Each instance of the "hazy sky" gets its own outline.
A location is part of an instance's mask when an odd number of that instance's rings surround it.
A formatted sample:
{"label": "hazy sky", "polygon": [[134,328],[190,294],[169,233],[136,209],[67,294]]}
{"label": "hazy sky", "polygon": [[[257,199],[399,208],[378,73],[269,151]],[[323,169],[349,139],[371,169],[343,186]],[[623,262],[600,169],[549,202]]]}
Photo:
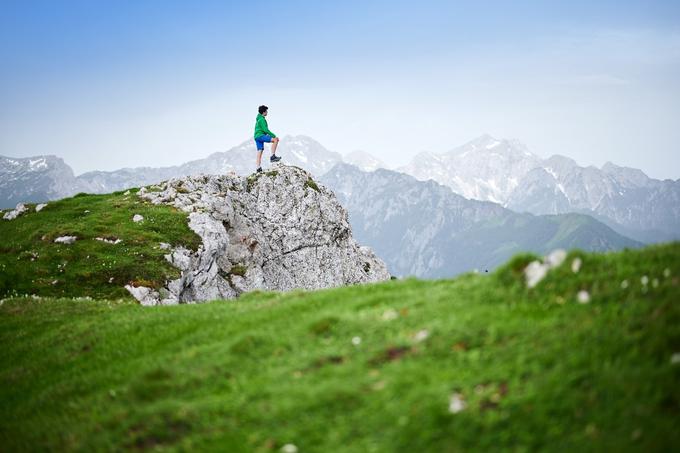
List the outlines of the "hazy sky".
{"label": "hazy sky", "polygon": [[5,1],[0,2],[0,155],[20,157],[52,153],[64,158],[77,173],[95,169],[110,170],[127,166],[176,164],[227,149],[251,137],[258,104],[270,105],[269,125],[277,135],[308,134],[333,151],[366,150],[396,167],[423,150],[443,152],[486,132],[498,138],[518,138],[538,155],[562,154],[598,167],[607,161],[639,168],[656,178],[680,178],[680,1],[574,1],[554,2],[350,1],[336,2],[306,1],[199,2],[147,1]]}

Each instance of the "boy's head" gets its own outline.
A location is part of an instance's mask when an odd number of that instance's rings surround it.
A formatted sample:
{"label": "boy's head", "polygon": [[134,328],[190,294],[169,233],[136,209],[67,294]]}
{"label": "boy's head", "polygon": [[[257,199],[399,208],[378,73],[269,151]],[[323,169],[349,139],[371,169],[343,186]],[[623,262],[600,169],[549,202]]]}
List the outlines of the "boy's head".
{"label": "boy's head", "polygon": [[266,105],[262,105],[258,107],[258,112],[264,116],[268,115],[267,114],[268,108]]}

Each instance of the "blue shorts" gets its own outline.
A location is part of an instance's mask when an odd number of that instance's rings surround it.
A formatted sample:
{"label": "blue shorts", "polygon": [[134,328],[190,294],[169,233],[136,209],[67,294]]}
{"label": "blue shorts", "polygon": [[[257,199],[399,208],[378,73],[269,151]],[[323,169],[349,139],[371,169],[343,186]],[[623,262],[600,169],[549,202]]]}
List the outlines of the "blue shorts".
{"label": "blue shorts", "polygon": [[263,135],[256,137],[255,139],[257,150],[262,151],[264,150],[264,144],[265,142],[269,143],[273,140],[271,136],[267,134],[263,134]]}

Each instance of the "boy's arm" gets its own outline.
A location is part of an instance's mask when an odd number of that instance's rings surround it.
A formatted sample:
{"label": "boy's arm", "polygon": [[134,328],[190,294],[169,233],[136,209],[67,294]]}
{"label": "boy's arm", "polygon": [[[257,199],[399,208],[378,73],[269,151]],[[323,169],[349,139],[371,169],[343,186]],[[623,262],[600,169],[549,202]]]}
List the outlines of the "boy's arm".
{"label": "boy's arm", "polygon": [[269,129],[265,118],[263,117],[259,119],[261,122],[261,126],[264,131],[273,138],[277,136],[272,132]]}

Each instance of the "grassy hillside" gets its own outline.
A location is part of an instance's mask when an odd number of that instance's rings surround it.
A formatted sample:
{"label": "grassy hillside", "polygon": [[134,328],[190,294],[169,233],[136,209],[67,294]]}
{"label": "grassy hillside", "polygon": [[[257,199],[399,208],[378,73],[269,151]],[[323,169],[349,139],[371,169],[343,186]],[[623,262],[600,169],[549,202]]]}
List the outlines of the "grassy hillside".
{"label": "grassy hillside", "polygon": [[[521,271],[531,257],[519,256],[490,276],[467,274],[455,279],[434,281],[405,280],[311,292],[253,293],[234,301],[164,307],[144,307],[125,301],[19,298],[4,300],[0,308],[0,449],[7,451],[197,450],[269,452],[293,443],[300,452],[423,452],[511,450],[516,451],[669,451],[680,447],[680,290],[680,243],[596,256],[574,252],[533,290],[525,289]],[[586,290],[590,303],[577,303],[577,292]],[[583,261],[578,274],[570,269],[575,256]]]}
{"label": "grassy hillside", "polygon": [[[28,203],[29,211],[12,221],[0,220],[0,298],[12,295],[33,295],[58,297],[131,298],[124,285],[159,287],[167,280],[179,277],[179,271],[168,263],[162,256],[168,252],[158,247],[161,242],[197,249],[201,242],[200,237],[189,229],[186,214],[166,205],[153,205],[136,196],[136,188],[129,191],[102,195],[79,194],[73,197],[51,202],[39,212],[35,212],[34,205]],[[54,243],[55,238],[67,235],[78,237],[76,242],[69,245]],[[144,221],[137,223],[131,220],[135,214],[143,215]],[[97,240],[98,237],[114,241],[123,241],[115,244]]]}

